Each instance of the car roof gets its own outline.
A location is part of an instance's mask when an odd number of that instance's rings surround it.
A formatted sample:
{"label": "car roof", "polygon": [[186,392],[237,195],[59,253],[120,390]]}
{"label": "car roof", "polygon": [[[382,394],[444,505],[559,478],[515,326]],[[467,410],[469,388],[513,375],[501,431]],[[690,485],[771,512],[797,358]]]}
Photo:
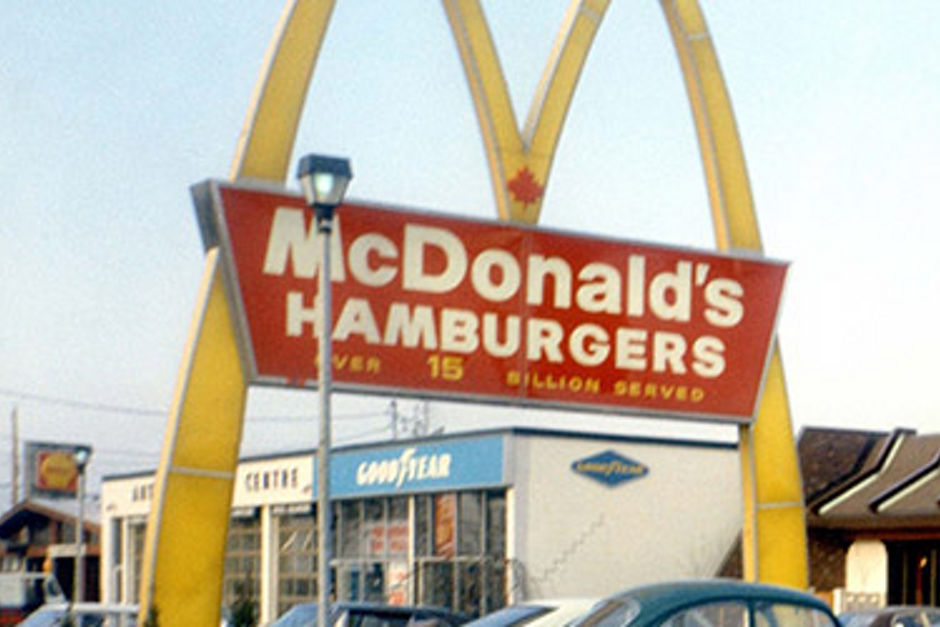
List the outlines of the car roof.
{"label": "car roof", "polygon": [[[362,610],[368,610],[389,611],[406,613],[421,612],[437,612],[449,614],[454,613],[444,608],[433,606],[395,605],[372,602],[358,602],[336,601],[330,603],[330,608]],[[294,607],[316,607],[317,602],[303,602],[295,605]]]}
{"label": "car roof", "polygon": [[808,593],[794,589],[766,584],[748,583],[735,580],[697,580],[652,584],[627,590],[611,597],[607,600],[623,600],[632,599],[639,602],[643,612],[667,609],[728,599],[765,600],[804,605],[830,612],[829,607],[821,600]]}
{"label": "car roof", "polygon": [[[360,613],[376,615],[397,616],[406,619],[424,620],[435,619],[445,621],[455,625],[462,624],[468,621],[469,617],[458,612],[454,612],[442,607],[430,606],[395,605],[370,602],[330,602],[331,621],[344,613]],[[294,605],[279,617],[273,624],[295,624],[298,620],[305,623],[312,619],[317,610],[317,602],[302,602]]]}
{"label": "car roof", "polygon": [[102,612],[137,612],[139,606],[135,605],[108,603],[86,602],[66,603],[56,602],[44,604],[38,607],[37,610],[45,610],[64,611],[69,610],[81,612],[95,611]]}

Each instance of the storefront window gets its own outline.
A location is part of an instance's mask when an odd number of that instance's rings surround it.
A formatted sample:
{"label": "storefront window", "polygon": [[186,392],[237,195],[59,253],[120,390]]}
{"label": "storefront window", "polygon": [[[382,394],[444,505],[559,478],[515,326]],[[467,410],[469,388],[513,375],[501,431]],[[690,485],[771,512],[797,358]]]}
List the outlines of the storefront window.
{"label": "storefront window", "polygon": [[486,554],[491,557],[500,558],[505,557],[506,553],[506,500],[504,492],[487,492],[486,497],[487,504],[486,527]]}
{"label": "storefront window", "polygon": [[338,523],[340,531],[339,545],[339,557],[357,557],[362,554],[361,539],[361,501],[346,501],[339,504],[339,518]]}
{"label": "storefront window", "polygon": [[478,492],[467,492],[459,494],[459,555],[477,556],[482,553],[483,512],[481,503],[483,495]]}
{"label": "storefront window", "polygon": [[[506,507],[504,490],[492,490],[371,498],[336,502],[334,511],[336,551],[333,555],[335,598],[342,601],[364,601],[399,604],[428,604],[447,607],[475,616],[503,607],[506,602],[505,517]],[[315,516],[282,516],[279,520],[279,562],[278,609],[281,614],[295,603],[316,599],[316,547]],[[413,509],[413,519],[409,518],[409,507]]]}
{"label": "storefront window", "polygon": [[387,540],[386,525],[383,499],[367,499],[363,504],[362,542],[364,555],[372,557],[382,557],[386,554]]}
{"label": "storefront window", "polygon": [[127,602],[134,603],[139,603],[139,591],[142,574],[143,556],[145,543],[146,527],[146,522],[142,522],[136,523],[132,523],[128,524],[129,542],[133,559],[133,584],[130,591],[130,598]]}
{"label": "storefront window", "polygon": [[409,574],[407,558],[409,551],[408,497],[376,498],[339,503],[338,532],[341,538],[341,551],[334,561],[336,565],[338,594],[342,600],[384,602],[402,604],[409,602],[408,585]]}
{"label": "storefront window", "polygon": [[260,538],[260,521],[258,516],[233,518],[229,524],[223,581],[223,606],[228,607],[237,602],[247,600],[257,604],[260,598],[261,545]]}
{"label": "storefront window", "polygon": [[419,603],[443,607],[454,607],[453,593],[454,585],[454,563],[447,561],[436,561],[422,563],[419,570]]}
{"label": "storefront window", "polygon": [[432,555],[431,544],[431,522],[432,516],[431,497],[428,495],[418,495],[415,497],[415,531],[414,535],[415,547],[415,554],[422,557]]}
{"label": "storefront window", "polygon": [[434,555],[447,558],[453,557],[455,553],[457,515],[456,510],[456,495],[452,493],[435,495],[434,500],[433,520],[434,540]]}
{"label": "storefront window", "polygon": [[406,558],[409,551],[408,510],[407,497],[395,497],[388,500],[387,553],[389,557]]}
{"label": "storefront window", "polygon": [[886,542],[888,553],[888,603],[895,605],[937,605],[940,599],[940,543],[928,541],[915,541],[911,542]]}
{"label": "storefront window", "polygon": [[471,491],[415,497],[415,535],[417,564],[415,568],[418,579],[416,602],[446,606],[472,616],[478,616],[502,607],[506,604],[505,517],[506,513],[505,491]]}
{"label": "storefront window", "polygon": [[278,611],[280,615],[296,603],[315,600],[316,594],[316,539],[315,518],[310,512],[302,514],[286,514],[279,517],[277,523],[278,546],[277,550],[278,568]]}

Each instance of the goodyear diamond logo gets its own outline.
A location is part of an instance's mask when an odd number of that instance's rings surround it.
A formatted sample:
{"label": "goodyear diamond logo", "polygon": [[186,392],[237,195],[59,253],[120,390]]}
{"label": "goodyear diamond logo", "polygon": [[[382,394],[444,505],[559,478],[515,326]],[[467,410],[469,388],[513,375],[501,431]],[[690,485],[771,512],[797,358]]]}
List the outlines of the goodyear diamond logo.
{"label": "goodyear diamond logo", "polygon": [[611,450],[572,463],[572,471],[584,475],[612,487],[628,481],[646,476],[649,472],[649,468],[643,464],[625,457]]}

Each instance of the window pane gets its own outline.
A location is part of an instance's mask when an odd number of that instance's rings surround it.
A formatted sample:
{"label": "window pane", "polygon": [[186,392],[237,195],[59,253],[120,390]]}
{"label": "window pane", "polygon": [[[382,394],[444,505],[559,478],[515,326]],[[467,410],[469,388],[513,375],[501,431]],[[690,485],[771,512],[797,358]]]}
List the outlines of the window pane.
{"label": "window pane", "polygon": [[458,527],[459,555],[480,555],[482,551],[482,513],[481,494],[476,492],[468,492],[459,494],[459,520]]}
{"label": "window pane", "polygon": [[758,603],[755,607],[755,618],[754,623],[755,627],[835,627],[834,623],[827,614],[814,609],[802,606],[779,603]]}
{"label": "window pane", "polygon": [[431,549],[430,526],[429,522],[430,518],[430,497],[426,495],[417,495],[415,498],[415,551],[417,556],[427,556],[432,554]]}
{"label": "window pane", "polygon": [[433,513],[434,523],[434,554],[443,557],[453,557],[455,552],[456,518],[456,495],[452,493],[434,495],[434,509]]}
{"label": "window pane", "polygon": [[481,578],[482,572],[479,563],[475,562],[462,562],[458,564],[459,572],[459,590],[457,610],[470,616],[476,618],[482,613],[481,603],[482,593],[482,585]]}
{"label": "window pane", "polygon": [[507,564],[505,560],[488,558],[484,564],[484,581],[485,591],[484,604],[481,609],[482,613],[489,613],[505,606],[507,602],[506,593],[507,586],[506,577]]}
{"label": "window pane", "polygon": [[394,497],[388,500],[388,543],[387,550],[390,557],[406,558],[408,554],[410,541],[407,512],[407,499],[403,497]]}
{"label": "window pane", "polygon": [[385,577],[384,568],[382,563],[374,562],[366,566],[364,581],[364,601],[371,602],[382,603],[385,599]]}
{"label": "window pane", "polygon": [[[747,627],[747,607],[741,602],[721,602],[697,606],[686,610],[674,615],[662,623],[665,627]],[[782,624],[774,627],[784,627]]]}
{"label": "window pane", "polygon": [[256,517],[238,517],[230,520],[226,545],[227,549],[224,563],[223,586],[223,607],[230,607],[236,603],[248,602],[257,604],[259,600],[260,562],[260,519]]}
{"label": "window pane", "polygon": [[360,501],[348,501],[340,504],[341,524],[341,533],[340,556],[345,557],[356,557],[362,555],[362,549],[360,541],[361,528],[360,523]]}
{"label": "window pane", "polygon": [[278,607],[280,611],[297,603],[315,600],[316,592],[315,586],[316,578],[315,516],[311,513],[283,515],[278,518]]}
{"label": "window pane", "polygon": [[420,594],[419,603],[444,607],[451,607],[453,602],[453,589],[454,575],[452,562],[426,562],[421,564],[420,575]]}
{"label": "window pane", "polygon": [[506,557],[506,507],[505,492],[489,492],[487,496],[486,543],[486,552],[488,556],[499,558]]}

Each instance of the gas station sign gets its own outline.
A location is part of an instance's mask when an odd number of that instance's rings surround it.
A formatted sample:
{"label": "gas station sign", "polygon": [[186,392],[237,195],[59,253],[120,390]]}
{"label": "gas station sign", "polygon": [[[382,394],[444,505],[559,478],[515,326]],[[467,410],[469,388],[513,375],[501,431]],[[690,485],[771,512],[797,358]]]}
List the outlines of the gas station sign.
{"label": "gas station sign", "polygon": [[[349,203],[338,208],[332,240],[333,330],[333,378],[336,389],[709,420],[745,422],[754,418],[788,265],[777,261],[541,229],[507,223]],[[194,188],[206,247],[221,246],[253,382],[308,387],[316,384],[319,326],[317,290],[320,250],[313,215],[301,197],[284,191],[208,182]]]}

